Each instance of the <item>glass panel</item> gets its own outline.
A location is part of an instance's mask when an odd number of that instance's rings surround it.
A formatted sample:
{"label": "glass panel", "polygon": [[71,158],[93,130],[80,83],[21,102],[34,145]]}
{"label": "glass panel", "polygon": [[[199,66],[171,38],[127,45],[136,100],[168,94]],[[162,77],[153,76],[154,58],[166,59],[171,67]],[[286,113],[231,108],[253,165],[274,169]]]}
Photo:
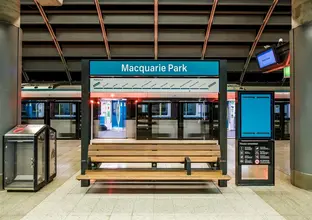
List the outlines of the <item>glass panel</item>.
{"label": "glass panel", "polygon": [[228,138],[235,138],[235,131],[236,127],[235,120],[236,122],[235,107],[235,101],[228,101],[227,116],[227,128]]}
{"label": "glass panel", "polygon": [[149,116],[148,110],[149,108],[149,104],[145,103],[138,103],[137,106],[137,139],[150,139],[151,137],[151,127],[149,119],[150,119]]}
{"label": "glass panel", "polygon": [[40,124],[38,125],[42,124],[46,124],[44,122],[44,119],[28,119],[22,118],[22,124]]}
{"label": "glass panel", "polygon": [[289,138],[290,134],[290,104],[285,104],[285,112],[284,116],[285,122],[284,121],[285,125],[285,127],[284,134],[285,132],[285,137]]}
{"label": "glass panel", "polygon": [[52,103],[52,109],[51,107],[52,113],[52,117],[55,118],[75,118],[76,116],[76,104],[74,103]]}
{"label": "glass panel", "polygon": [[49,142],[50,140],[49,147],[50,147],[49,152],[49,177],[54,176],[52,175],[56,174],[56,148],[57,144],[56,135],[55,131],[51,130],[49,130],[49,136],[50,134]]}
{"label": "glass panel", "polygon": [[55,103],[51,103],[51,127],[53,127],[57,132],[57,138],[76,138],[76,108],[77,104],[75,103],[65,103],[57,102]]}
{"label": "glass panel", "polygon": [[46,144],[46,134],[47,133],[43,132],[38,136],[37,141],[37,178],[37,183],[38,185],[43,182],[44,182],[46,178],[45,176],[45,172],[46,166],[45,168],[46,160],[45,154]]}
{"label": "glass panel", "polygon": [[57,138],[75,138],[76,136],[76,120],[60,119],[51,119],[51,127],[53,127],[57,132]]}
{"label": "glass panel", "polygon": [[209,112],[207,103],[202,102],[204,103],[183,103],[183,134],[183,138],[186,139],[208,139],[209,135]]}
{"label": "glass panel", "polygon": [[213,125],[212,127],[212,131],[210,131],[211,135],[210,139],[214,139],[215,140],[219,138],[219,133],[220,135],[219,130],[219,105],[215,103],[210,103],[212,106],[212,114],[211,114]]}
{"label": "glass panel", "polygon": [[274,117],[274,121],[275,135],[277,139],[278,137],[278,139],[282,137],[281,120],[281,108],[280,110],[281,105],[280,104],[276,104],[278,105],[275,105]]}
{"label": "glass panel", "polygon": [[122,139],[126,138],[126,126],[127,108],[126,99],[101,99],[100,101],[93,105],[94,130],[93,132],[95,138],[110,139]]}
{"label": "glass panel", "polygon": [[163,103],[159,102],[161,103],[151,103],[152,107],[152,138],[155,139],[177,139],[178,137],[178,120],[171,119],[171,103]]}
{"label": "glass panel", "polygon": [[171,116],[171,103],[153,103],[152,106],[152,117],[155,118],[170,118]]}
{"label": "glass panel", "polygon": [[4,184],[6,189],[28,189],[33,190],[34,188],[34,142],[5,142],[4,155],[5,156],[4,165],[5,170],[4,171],[5,179]]}
{"label": "glass panel", "polygon": [[24,102],[22,104],[22,118],[25,119],[33,119],[44,118],[44,103]]}

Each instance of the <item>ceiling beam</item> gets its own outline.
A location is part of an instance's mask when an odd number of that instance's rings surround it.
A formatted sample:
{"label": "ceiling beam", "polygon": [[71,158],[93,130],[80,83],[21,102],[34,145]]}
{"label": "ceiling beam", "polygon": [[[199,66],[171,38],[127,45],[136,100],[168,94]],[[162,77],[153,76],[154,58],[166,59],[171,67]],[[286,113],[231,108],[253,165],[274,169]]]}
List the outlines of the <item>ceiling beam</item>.
{"label": "ceiling beam", "polygon": [[106,51],[107,55],[107,58],[110,59],[111,59],[111,55],[109,46],[108,39],[104,23],[104,21],[101,9],[99,2],[99,0],[94,0],[94,2],[96,6],[98,17],[101,28],[102,35],[105,46]]}
{"label": "ceiling beam", "polygon": [[158,0],[154,0],[154,59],[157,60],[158,58]]}
{"label": "ceiling beam", "polygon": [[216,11],[217,3],[218,5],[218,0],[214,0],[210,14],[210,17],[209,18],[207,27],[204,41],[204,46],[203,44],[201,59],[204,59],[205,57],[206,52],[209,39],[211,31],[211,28],[213,23],[214,17]]}
{"label": "ceiling beam", "polygon": [[254,53],[256,49],[258,43],[267,24],[268,23],[271,16],[275,8],[279,1],[280,0],[274,0],[269,10],[266,15],[260,28],[258,32],[251,48],[244,66],[240,77],[240,86],[243,84],[244,78],[248,68],[249,64]]}
{"label": "ceiling beam", "polygon": [[43,8],[39,3],[38,0],[34,0],[35,3],[46,25],[48,29],[54,43],[60,57],[64,67],[67,78],[70,84],[72,84],[72,80],[70,72],[66,61],[62,50],[57,39],[53,29],[49,21]]}
{"label": "ceiling beam", "polygon": [[22,69],[22,73],[26,82],[28,83],[30,81],[29,78],[28,74],[25,72],[23,68]]}

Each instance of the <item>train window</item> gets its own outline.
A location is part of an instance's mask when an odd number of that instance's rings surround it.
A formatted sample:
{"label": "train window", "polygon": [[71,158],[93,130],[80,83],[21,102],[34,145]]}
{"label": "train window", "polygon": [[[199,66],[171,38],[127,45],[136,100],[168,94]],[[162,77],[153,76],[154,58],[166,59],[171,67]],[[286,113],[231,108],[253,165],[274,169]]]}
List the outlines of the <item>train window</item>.
{"label": "train window", "polygon": [[199,118],[204,117],[208,115],[208,106],[203,103],[184,103],[183,107],[184,117],[185,118]]}
{"label": "train window", "polygon": [[22,118],[27,119],[35,119],[44,118],[44,103],[38,103],[24,102],[26,103],[22,103]]}
{"label": "train window", "polygon": [[76,104],[74,103],[55,103],[50,107],[52,107],[51,110],[52,111],[51,113],[53,118],[75,118],[76,116]]}
{"label": "train window", "polygon": [[155,118],[170,118],[171,116],[171,103],[153,103],[152,106],[152,117]]}

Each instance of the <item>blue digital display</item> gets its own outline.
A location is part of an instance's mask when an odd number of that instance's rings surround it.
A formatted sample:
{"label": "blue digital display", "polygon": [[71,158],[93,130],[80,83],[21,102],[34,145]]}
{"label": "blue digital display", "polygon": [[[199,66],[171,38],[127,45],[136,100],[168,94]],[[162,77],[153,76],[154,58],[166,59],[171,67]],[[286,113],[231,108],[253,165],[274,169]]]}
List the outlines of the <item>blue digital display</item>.
{"label": "blue digital display", "polygon": [[271,48],[263,52],[258,54],[257,56],[257,60],[260,68],[262,69],[277,63],[277,62],[274,52],[273,48]]}
{"label": "blue digital display", "polygon": [[249,93],[247,94],[241,94],[241,99],[240,97],[241,103],[240,102],[241,110],[241,126],[240,137],[243,138],[262,138],[260,139],[266,138],[270,139],[273,135],[272,133],[273,127],[272,129],[273,124],[272,121],[273,117],[272,102],[273,95],[265,93],[264,94],[258,93],[253,94]]}
{"label": "blue digital display", "polygon": [[219,65],[219,61],[90,61],[90,76],[154,76],[212,76],[214,77],[219,76],[220,69]]}

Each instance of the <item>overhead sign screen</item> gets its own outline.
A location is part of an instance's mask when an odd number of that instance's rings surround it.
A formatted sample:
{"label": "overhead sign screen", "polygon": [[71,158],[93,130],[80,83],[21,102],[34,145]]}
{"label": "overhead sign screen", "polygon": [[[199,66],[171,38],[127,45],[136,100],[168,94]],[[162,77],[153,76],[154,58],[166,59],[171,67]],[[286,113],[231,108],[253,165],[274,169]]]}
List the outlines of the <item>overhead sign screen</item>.
{"label": "overhead sign screen", "polygon": [[211,76],[215,77],[219,76],[220,67],[219,66],[219,61],[90,61],[90,75],[93,76]]}
{"label": "overhead sign screen", "polygon": [[241,94],[241,125],[241,129],[240,134],[241,138],[270,138],[274,135],[272,134],[273,128],[272,118],[273,113],[272,104],[273,94],[265,94],[257,93],[253,94],[249,93],[250,94]]}
{"label": "overhead sign screen", "polygon": [[277,64],[277,62],[274,50],[272,49],[274,48],[271,48],[267,50],[258,54],[257,55],[257,59],[259,67],[262,69],[272,65]]}

